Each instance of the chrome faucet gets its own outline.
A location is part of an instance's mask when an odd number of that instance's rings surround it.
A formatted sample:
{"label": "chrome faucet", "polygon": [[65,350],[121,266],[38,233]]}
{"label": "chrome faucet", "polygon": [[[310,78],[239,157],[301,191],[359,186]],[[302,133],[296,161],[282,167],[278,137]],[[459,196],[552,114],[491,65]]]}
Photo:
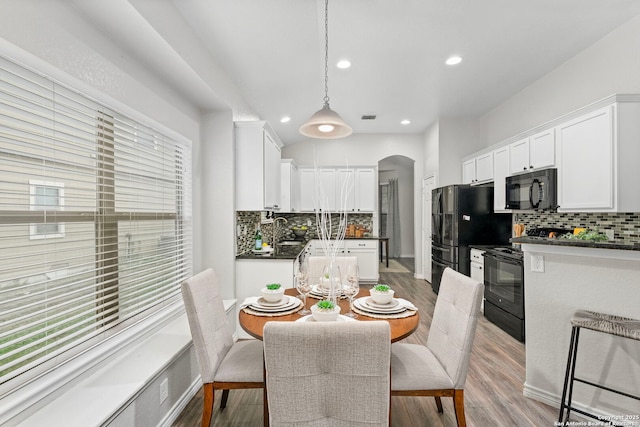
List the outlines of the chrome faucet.
{"label": "chrome faucet", "polygon": [[276,243],[277,235],[277,222],[280,220],[284,222],[286,224],[288,223],[287,219],[283,217],[276,217],[273,221],[272,225],[273,227],[272,231],[273,233],[273,240],[274,240],[273,244],[275,245],[277,242]]}

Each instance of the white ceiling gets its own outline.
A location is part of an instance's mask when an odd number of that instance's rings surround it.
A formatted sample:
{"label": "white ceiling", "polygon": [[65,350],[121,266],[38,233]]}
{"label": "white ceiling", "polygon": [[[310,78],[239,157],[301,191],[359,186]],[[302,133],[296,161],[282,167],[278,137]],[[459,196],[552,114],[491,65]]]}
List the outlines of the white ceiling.
{"label": "white ceiling", "polygon": [[[353,128],[355,133],[419,133],[439,117],[480,116],[503,102],[640,12],[639,0],[329,0],[329,103]],[[76,7],[115,41],[159,73],[159,77],[203,109],[217,108],[222,102],[232,107],[237,118],[258,117],[271,123],[285,144],[303,141],[297,129],[309,116],[322,107],[324,92],[324,0],[76,0]],[[445,66],[444,60],[453,53],[462,56],[464,61],[456,67]],[[349,70],[339,70],[334,65],[341,58],[348,58],[353,64]],[[365,114],[377,114],[376,121],[364,121],[359,118]],[[292,121],[282,125],[279,118],[288,114]],[[400,125],[402,119],[412,120],[409,126]],[[236,101],[238,93],[247,104]]]}

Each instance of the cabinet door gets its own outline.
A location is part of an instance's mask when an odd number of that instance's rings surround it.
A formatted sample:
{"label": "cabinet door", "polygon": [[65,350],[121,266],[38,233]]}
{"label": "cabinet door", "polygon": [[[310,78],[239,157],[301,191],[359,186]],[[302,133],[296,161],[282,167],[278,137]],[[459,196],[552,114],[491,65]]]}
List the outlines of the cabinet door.
{"label": "cabinet door", "polygon": [[355,181],[356,211],[361,212],[374,212],[376,209],[376,201],[377,175],[375,169],[370,168],[355,169]]}
{"label": "cabinet door", "polygon": [[264,168],[263,172],[264,198],[264,209],[279,209],[280,201],[280,190],[281,180],[280,176],[281,170],[281,157],[280,148],[266,130],[264,133]]}
{"label": "cabinet door", "polygon": [[302,168],[298,170],[299,178],[299,195],[300,211],[305,212],[314,212],[314,203],[315,181],[315,169],[310,169]]}
{"label": "cabinet door", "polygon": [[299,170],[295,165],[291,165],[290,178],[290,208],[292,212],[300,211],[300,185]]}
{"label": "cabinet door", "polygon": [[510,175],[509,158],[509,146],[507,146],[502,148],[495,150],[493,154],[494,196],[494,211],[505,211],[506,201],[506,177]]}
{"label": "cabinet door", "polygon": [[491,152],[480,156],[476,158],[476,182],[480,182],[489,181],[493,179],[493,152]]}
{"label": "cabinet door", "polygon": [[543,168],[555,166],[555,129],[551,129],[534,135],[530,138],[530,150],[529,154],[531,166],[533,168]]}
{"label": "cabinet door", "polygon": [[336,187],[335,191],[336,197],[336,207],[341,210],[343,202],[346,212],[352,212],[356,210],[356,181],[354,169],[338,169],[336,172]]}
{"label": "cabinet door", "polygon": [[512,174],[521,172],[526,171],[530,169],[529,148],[529,137],[511,144],[510,147],[510,173]]}
{"label": "cabinet door", "polygon": [[299,180],[297,167],[289,160],[283,160],[281,164],[281,186],[280,209],[281,212],[295,212],[299,210]]}
{"label": "cabinet door", "polygon": [[320,182],[319,183],[320,197],[318,209],[327,209],[331,211],[336,211],[336,173],[335,169],[320,169],[318,177]]}
{"label": "cabinet door", "polygon": [[558,201],[561,210],[609,210],[614,208],[614,193],[613,160],[614,142],[612,116],[612,106],[594,111],[557,127],[558,147]]}
{"label": "cabinet door", "polygon": [[372,282],[377,282],[379,275],[378,240],[345,240],[345,256],[356,256],[358,259],[359,272],[361,281]]}
{"label": "cabinet door", "polygon": [[471,159],[471,160],[464,162],[462,166],[463,184],[470,184],[475,182],[476,176],[476,159]]}

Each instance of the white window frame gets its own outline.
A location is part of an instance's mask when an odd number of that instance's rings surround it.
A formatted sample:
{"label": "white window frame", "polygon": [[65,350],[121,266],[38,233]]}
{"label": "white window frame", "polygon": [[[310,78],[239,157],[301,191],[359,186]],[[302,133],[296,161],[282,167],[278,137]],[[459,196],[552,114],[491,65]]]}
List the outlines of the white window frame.
{"label": "white window frame", "polygon": [[[51,181],[29,180],[29,202],[31,211],[44,210],[64,211],[64,183]],[[43,187],[50,188],[54,188],[58,190],[58,205],[45,208],[36,204],[36,190]],[[30,226],[29,240],[56,238],[65,238],[65,223],[57,223],[57,232],[53,233],[38,233],[38,224],[32,223]]]}

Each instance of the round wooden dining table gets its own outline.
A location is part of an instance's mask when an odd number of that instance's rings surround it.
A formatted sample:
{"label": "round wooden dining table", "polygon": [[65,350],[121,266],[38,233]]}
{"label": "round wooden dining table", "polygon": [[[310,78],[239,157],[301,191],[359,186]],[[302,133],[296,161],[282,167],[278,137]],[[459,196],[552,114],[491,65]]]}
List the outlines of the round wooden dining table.
{"label": "round wooden dining table", "polygon": [[[239,322],[244,331],[245,331],[254,338],[262,340],[263,329],[265,324],[270,321],[295,321],[301,318],[300,314],[296,313],[280,316],[259,316],[247,313],[243,310],[240,310],[239,317]],[[391,342],[395,342],[403,339],[412,334],[417,328],[419,324],[419,314],[417,311],[415,315],[403,318],[396,318],[382,319],[366,316],[358,313],[356,320],[360,321],[381,320],[385,320],[389,322],[391,333]],[[348,299],[341,299],[339,303],[343,314],[349,312],[349,303]],[[290,288],[285,290],[285,295],[295,296],[299,294],[295,288]],[[368,296],[368,289],[361,289],[355,299],[364,296]],[[314,304],[315,298],[307,297],[307,308]]]}

